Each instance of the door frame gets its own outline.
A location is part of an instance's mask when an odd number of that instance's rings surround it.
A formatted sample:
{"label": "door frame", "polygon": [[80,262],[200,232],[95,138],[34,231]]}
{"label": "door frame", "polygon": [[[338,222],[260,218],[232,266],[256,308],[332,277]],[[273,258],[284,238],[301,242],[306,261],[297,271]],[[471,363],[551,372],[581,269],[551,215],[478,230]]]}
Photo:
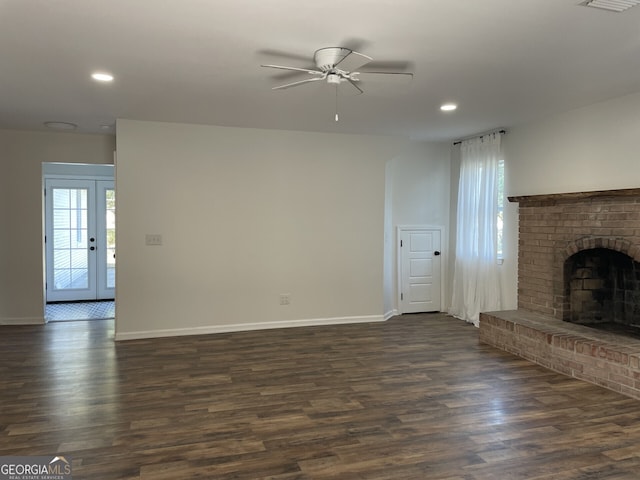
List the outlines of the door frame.
{"label": "door frame", "polygon": [[[52,162],[42,162],[41,193],[42,197],[41,202],[42,227],[41,244],[43,275],[42,292],[43,290],[43,313],[45,309],[47,301],[47,291],[46,287],[47,275],[47,257],[45,237],[46,233],[46,213],[45,209],[46,203],[46,182],[48,179],[108,181],[113,181],[115,186],[115,164],[95,164]],[[46,315],[43,314],[46,323],[48,322]],[[116,292],[114,292],[114,300],[116,296]]]}
{"label": "door frame", "polygon": [[403,314],[401,297],[402,289],[402,250],[400,246],[401,239],[403,234],[411,232],[439,231],[440,235],[441,248],[440,277],[440,311],[445,311],[445,289],[446,279],[445,274],[446,270],[444,266],[448,264],[448,260],[447,249],[443,247],[448,245],[445,227],[441,225],[396,225],[396,293],[395,297],[396,309],[399,314]]}

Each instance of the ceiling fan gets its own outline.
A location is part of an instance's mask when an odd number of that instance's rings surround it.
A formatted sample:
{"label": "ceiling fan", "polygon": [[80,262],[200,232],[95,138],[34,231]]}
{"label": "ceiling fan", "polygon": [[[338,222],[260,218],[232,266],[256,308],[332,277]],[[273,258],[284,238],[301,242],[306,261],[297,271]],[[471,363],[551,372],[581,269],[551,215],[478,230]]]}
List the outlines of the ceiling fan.
{"label": "ceiling fan", "polygon": [[[280,90],[311,83],[324,81],[336,87],[336,98],[339,85],[344,85],[357,94],[365,93],[363,87],[367,82],[380,81],[406,84],[411,81],[414,73],[393,71],[360,71],[361,68],[374,60],[368,56],[345,47],[326,47],[315,51],[313,58],[316,68],[303,68],[270,64],[263,64],[262,67],[278,69],[299,73],[306,73],[309,77],[304,79],[272,87],[273,90]],[[338,117],[336,110],[336,122]]]}

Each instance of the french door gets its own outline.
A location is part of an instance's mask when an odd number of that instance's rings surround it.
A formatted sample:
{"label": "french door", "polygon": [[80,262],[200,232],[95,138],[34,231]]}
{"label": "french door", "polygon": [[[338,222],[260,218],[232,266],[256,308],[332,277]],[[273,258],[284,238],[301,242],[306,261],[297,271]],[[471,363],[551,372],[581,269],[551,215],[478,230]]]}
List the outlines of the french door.
{"label": "french door", "polygon": [[45,180],[45,206],[46,296],[48,302],[107,299],[115,298],[115,193],[113,181],[99,180],[49,178]]}

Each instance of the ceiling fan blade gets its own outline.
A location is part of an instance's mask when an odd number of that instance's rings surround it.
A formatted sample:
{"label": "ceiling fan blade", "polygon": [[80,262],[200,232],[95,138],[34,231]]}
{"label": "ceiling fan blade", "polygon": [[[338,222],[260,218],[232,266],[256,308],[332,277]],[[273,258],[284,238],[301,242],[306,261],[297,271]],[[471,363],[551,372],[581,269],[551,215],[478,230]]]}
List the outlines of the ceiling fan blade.
{"label": "ceiling fan blade", "polygon": [[260,67],[265,67],[278,69],[291,71],[302,72],[303,72],[314,75],[323,75],[325,74],[321,71],[302,68],[293,67],[276,65],[268,64],[264,64]]}
{"label": "ceiling fan blade", "polygon": [[352,51],[366,51],[372,42],[356,37],[350,37],[338,43],[341,47],[346,48]]}
{"label": "ceiling fan blade", "polygon": [[337,63],[336,63],[335,67],[343,71],[348,72],[352,72],[372,61],[372,58],[363,54],[353,51],[352,51],[346,55]]}
{"label": "ceiling fan blade", "polygon": [[311,78],[287,84],[274,87],[272,87],[272,90],[275,90],[284,89],[307,83],[319,81],[324,80],[324,77],[313,77],[315,78]]}
{"label": "ceiling fan blade", "polygon": [[357,72],[355,76],[357,80],[367,83],[371,82],[382,83],[391,83],[397,85],[407,85],[412,81],[413,73],[397,72]]}
{"label": "ceiling fan blade", "polygon": [[[346,85],[350,85],[354,88],[352,88],[350,93],[353,94],[358,95],[364,93],[364,92],[353,80],[347,79],[347,82],[341,82]],[[350,87],[346,87],[344,88],[348,88]]]}
{"label": "ceiling fan blade", "polygon": [[371,71],[382,72],[388,72],[392,73],[399,72],[410,72],[414,67],[414,63],[410,61],[402,60],[375,60],[367,64],[367,69]]}

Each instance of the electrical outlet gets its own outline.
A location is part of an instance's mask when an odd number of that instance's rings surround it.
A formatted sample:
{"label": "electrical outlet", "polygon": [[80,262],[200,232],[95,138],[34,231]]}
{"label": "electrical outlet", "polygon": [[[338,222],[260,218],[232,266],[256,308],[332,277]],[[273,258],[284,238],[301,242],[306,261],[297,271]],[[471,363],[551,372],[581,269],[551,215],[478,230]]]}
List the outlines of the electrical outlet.
{"label": "electrical outlet", "polygon": [[146,234],[145,237],[145,245],[150,246],[158,246],[162,245],[162,235],[160,234]]}
{"label": "electrical outlet", "polygon": [[290,294],[281,294],[280,297],[280,305],[290,305]]}

